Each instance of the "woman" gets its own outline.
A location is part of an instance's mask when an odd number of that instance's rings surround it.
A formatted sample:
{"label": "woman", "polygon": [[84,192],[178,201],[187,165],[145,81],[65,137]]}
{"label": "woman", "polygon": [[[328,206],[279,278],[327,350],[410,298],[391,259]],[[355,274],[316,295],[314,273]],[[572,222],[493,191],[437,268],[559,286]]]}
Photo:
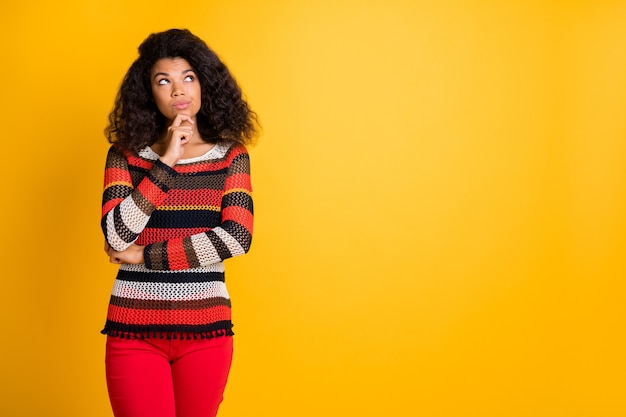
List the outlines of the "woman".
{"label": "woman", "polygon": [[105,249],[111,262],[120,265],[110,300],[106,324],[102,333],[107,335],[106,372],[110,400],[115,417],[214,417],[222,400],[232,358],[232,338],[231,305],[224,279],[224,259],[248,252],[251,243],[253,219],[248,153],[245,147],[256,136],[257,120],[227,68],[203,41],[188,31],[174,29],[150,35],[139,47],[139,57],[130,67],[119,90],[106,132],[111,145],[106,162],[101,226],[105,236]]}

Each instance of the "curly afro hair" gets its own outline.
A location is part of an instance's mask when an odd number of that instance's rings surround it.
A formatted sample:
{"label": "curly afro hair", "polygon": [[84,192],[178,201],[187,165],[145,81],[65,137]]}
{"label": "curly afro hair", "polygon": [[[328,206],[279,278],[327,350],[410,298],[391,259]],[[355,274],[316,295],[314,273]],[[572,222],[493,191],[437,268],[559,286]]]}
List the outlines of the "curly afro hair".
{"label": "curly afro hair", "polygon": [[123,149],[137,153],[142,149],[155,143],[166,128],[166,119],[159,111],[153,98],[150,80],[150,71],[157,61],[164,58],[182,58],[187,60],[198,77],[201,89],[201,107],[196,118],[199,132],[204,140],[209,143],[215,143],[222,140],[229,140],[246,145],[251,143],[257,135],[259,123],[256,114],[249,108],[240,88],[226,66],[212,50],[199,38],[186,29],[173,29],[151,35],[139,46],[139,56],[126,73],[116,97],[114,107],[109,116],[109,124],[104,131],[108,141]]}

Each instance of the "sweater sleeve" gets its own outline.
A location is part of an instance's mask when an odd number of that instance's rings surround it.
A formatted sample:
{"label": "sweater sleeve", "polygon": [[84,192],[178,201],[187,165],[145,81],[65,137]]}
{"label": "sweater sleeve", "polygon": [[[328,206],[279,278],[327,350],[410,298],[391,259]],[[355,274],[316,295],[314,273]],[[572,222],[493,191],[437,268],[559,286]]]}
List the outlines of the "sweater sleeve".
{"label": "sweater sleeve", "polygon": [[115,251],[122,251],[126,249],[134,242],[145,227],[156,207],[160,205],[166,197],[169,186],[177,174],[175,170],[158,160],[154,164],[135,189],[132,179],[127,158],[122,153],[112,146],[109,150],[106,160],[102,209],[101,226],[107,242]]}
{"label": "sweater sleeve", "polygon": [[149,269],[158,270],[180,270],[213,264],[231,257],[247,253],[251,246],[253,226],[253,207],[249,157],[244,147],[240,146],[234,150],[225,181],[221,205],[221,224],[208,231],[181,238],[172,239],[147,245],[144,249],[145,266]]}

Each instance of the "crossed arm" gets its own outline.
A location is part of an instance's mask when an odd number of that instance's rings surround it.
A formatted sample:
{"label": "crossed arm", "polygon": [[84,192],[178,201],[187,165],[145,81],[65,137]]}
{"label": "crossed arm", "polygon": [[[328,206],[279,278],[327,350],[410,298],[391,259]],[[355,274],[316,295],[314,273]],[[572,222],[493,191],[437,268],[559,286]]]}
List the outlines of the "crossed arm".
{"label": "crossed arm", "polygon": [[253,212],[249,171],[249,159],[244,147],[235,151],[226,178],[221,210],[222,220],[220,225],[206,232],[142,246],[134,243],[148,221],[152,213],[163,201],[167,195],[168,185],[177,174],[174,170],[162,163],[156,162],[151,170],[134,189],[132,185],[125,157],[115,150],[110,150],[105,173],[105,191],[103,201],[103,213],[102,226],[105,236],[104,250],[112,264],[144,264],[151,269],[170,270],[185,269],[219,262],[227,258],[245,253],[249,250],[252,236]]}

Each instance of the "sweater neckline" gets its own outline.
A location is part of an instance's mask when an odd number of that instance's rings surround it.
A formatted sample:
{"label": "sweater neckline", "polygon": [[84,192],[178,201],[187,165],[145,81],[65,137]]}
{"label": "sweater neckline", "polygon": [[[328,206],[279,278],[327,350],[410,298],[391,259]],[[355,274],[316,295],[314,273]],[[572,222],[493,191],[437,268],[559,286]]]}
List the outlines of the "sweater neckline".
{"label": "sweater neckline", "polygon": [[[205,153],[199,156],[191,158],[180,159],[177,164],[184,164],[193,163],[201,161],[220,158],[224,156],[229,147],[229,144],[222,142],[218,142],[209,150]],[[160,155],[155,152],[150,146],[147,146],[139,152],[139,156],[140,156],[146,159],[155,161],[159,159]]]}

